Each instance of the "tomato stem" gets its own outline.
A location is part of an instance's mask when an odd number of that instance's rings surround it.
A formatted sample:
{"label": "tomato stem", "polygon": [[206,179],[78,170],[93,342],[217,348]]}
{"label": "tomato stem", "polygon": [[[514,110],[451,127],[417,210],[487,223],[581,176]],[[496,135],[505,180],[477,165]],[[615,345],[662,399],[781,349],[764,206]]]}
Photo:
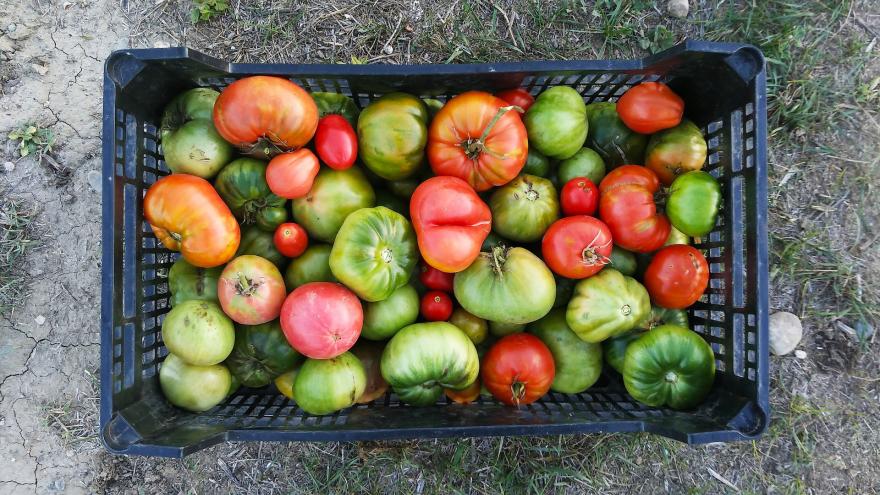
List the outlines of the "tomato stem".
{"label": "tomato stem", "polygon": [[502,268],[506,260],[506,256],[507,248],[502,245],[497,245],[492,248],[491,254],[492,258],[493,269],[498,275],[502,275]]}
{"label": "tomato stem", "polygon": [[525,111],[519,106],[512,105],[510,106],[500,107],[484,130],[479,138],[475,140],[471,138],[467,139],[464,143],[465,152],[470,159],[475,160],[481,153],[486,152],[497,158],[506,158],[497,154],[486,148],[485,142],[491,131],[504,114],[511,110],[515,110],[522,114]]}

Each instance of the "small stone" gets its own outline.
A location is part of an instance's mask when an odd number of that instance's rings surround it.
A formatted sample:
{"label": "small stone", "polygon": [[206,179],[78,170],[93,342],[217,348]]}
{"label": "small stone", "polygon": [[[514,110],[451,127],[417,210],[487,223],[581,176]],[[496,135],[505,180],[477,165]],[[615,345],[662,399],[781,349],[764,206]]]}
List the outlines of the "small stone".
{"label": "small stone", "polygon": [[782,311],[772,314],[769,318],[769,342],[770,352],[778,356],[786,355],[794,350],[802,339],[803,333],[802,323],[797,316],[789,312]]}
{"label": "small stone", "polygon": [[17,25],[15,23],[11,23],[6,27],[6,31],[10,33],[15,31],[17,29]]}
{"label": "small stone", "polygon": [[7,35],[10,39],[15,40],[21,40],[27,38],[31,33],[31,29],[24,25],[10,24],[7,28]]}
{"label": "small stone", "polygon": [[673,17],[681,19],[686,18],[688,14],[689,9],[689,5],[688,0],[669,0],[667,4],[667,10],[669,14]]}
{"label": "small stone", "polygon": [[393,52],[394,51],[392,46],[391,45],[387,45],[383,48],[383,52],[388,55],[391,55]]}
{"label": "small stone", "polygon": [[32,68],[40,75],[45,75],[48,71],[48,67],[38,64],[31,64]]}
{"label": "small stone", "polygon": [[87,173],[87,181],[91,189],[96,192],[101,192],[102,188],[102,178],[101,173],[95,170],[92,170]]}
{"label": "small stone", "polygon": [[15,170],[15,165],[14,163],[10,161],[6,161],[5,163],[4,161],[3,168],[4,172],[9,173],[10,173]]}
{"label": "small stone", "polygon": [[42,325],[46,322],[46,318],[42,315],[38,315],[35,319],[36,324],[38,325]]}
{"label": "small stone", "polygon": [[156,48],[168,48],[171,46],[169,42],[164,40],[158,40],[153,43],[153,47]]}
{"label": "small stone", "polygon": [[797,359],[802,359],[800,360],[806,359],[807,355],[808,354],[804,351],[799,349],[795,351],[794,354]]}

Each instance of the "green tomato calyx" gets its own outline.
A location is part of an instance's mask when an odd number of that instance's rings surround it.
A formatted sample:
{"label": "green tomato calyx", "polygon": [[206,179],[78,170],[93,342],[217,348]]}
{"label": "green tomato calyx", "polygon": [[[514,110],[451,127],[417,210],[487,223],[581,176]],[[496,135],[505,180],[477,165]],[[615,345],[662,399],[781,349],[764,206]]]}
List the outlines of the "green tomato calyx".
{"label": "green tomato calyx", "polygon": [[599,249],[604,249],[613,242],[610,240],[601,245],[595,245],[601,232],[597,232],[593,240],[583,249],[581,263],[590,266],[601,265],[605,265],[611,262],[610,258],[599,253]]}
{"label": "green tomato calyx", "polygon": [[237,295],[247,296],[251,296],[255,294],[262,283],[256,282],[249,278],[243,273],[239,272],[237,275],[238,280],[235,287]]}
{"label": "green tomato calyx", "polygon": [[673,371],[672,372],[671,370],[666,372],[664,376],[664,380],[668,383],[672,384],[676,383],[678,379],[678,375]]}
{"label": "green tomato calyx", "polygon": [[513,402],[518,406],[521,400],[525,397],[526,387],[524,383],[519,381],[514,381],[511,386],[512,398]]}
{"label": "green tomato calyx", "polygon": [[508,250],[503,244],[499,244],[491,248],[493,249],[490,254],[492,259],[492,267],[494,272],[500,276],[502,273],[503,267],[505,263]]}

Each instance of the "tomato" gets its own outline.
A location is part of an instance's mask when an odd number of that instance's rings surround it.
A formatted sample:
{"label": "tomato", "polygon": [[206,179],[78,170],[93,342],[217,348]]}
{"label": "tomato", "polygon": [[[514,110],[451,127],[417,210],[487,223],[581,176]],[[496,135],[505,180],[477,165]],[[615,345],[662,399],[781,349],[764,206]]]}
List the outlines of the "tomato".
{"label": "tomato", "polygon": [[576,279],[581,279],[589,277],[596,273],[609,263],[612,250],[612,236],[608,226],[598,219],[584,215],[578,215],[561,219],[551,225],[544,237],[541,246],[543,258],[551,269],[557,274],[567,278]]}
{"label": "tomato", "polygon": [[456,308],[449,317],[448,321],[460,329],[473,341],[476,346],[485,341],[488,335],[488,326],[486,320],[478,317],[470,313],[463,308]]}
{"label": "tomato", "polygon": [[575,287],[574,294],[566,309],[566,321],[571,329],[584,341],[596,343],[621,334],[634,328],[650,314],[651,308],[648,293],[644,287],[632,277],[625,276],[611,268],[606,268],[594,276],[580,281]]}
{"label": "tomato", "polygon": [[308,246],[308,236],[304,229],[296,223],[289,222],[279,225],[274,234],[274,244],[278,251],[285,256],[291,258],[295,258],[301,255],[305,251]]}
{"label": "tomato", "polygon": [[622,121],[633,131],[643,134],[651,134],[666,129],[677,126],[682,119],[684,108],[684,101],[663,82],[643,82],[627,90],[620,98],[617,103],[617,111]]}
{"label": "tomato", "polygon": [[700,130],[694,123],[685,119],[677,126],[657,133],[651,136],[645,151],[644,165],[656,173],[664,185],[671,185],[675,178],[690,171],[701,170],[706,161],[708,149],[707,144]]}
{"label": "tomato", "polygon": [[225,267],[218,282],[218,296],[224,312],[236,322],[246,325],[256,325],[268,322],[278,317],[286,295],[285,285],[280,272],[274,264],[264,258],[253,255],[244,255],[234,259]]}
{"label": "tomato", "polygon": [[384,395],[389,387],[388,383],[384,379],[381,374],[380,363],[382,353],[384,349],[384,344],[379,342],[373,342],[360,340],[351,350],[351,353],[355,355],[361,362],[364,368],[366,375],[366,384],[364,392],[357,398],[356,402],[361,404],[368,403]]}
{"label": "tomato", "polygon": [[208,268],[208,269],[197,267],[189,263],[183,258],[179,258],[171,267],[168,273],[168,288],[171,295],[169,302],[172,307],[188,300],[201,300],[210,301],[220,304],[217,295],[217,281],[222,271],[221,267]]}
{"label": "tomato", "polygon": [[165,247],[173,251],[179,251],[188,262],[197,267],[209,268],[225,264],[235,253],[239,245],[241,232],[238,223],[229,208],[208,181],[193,175],[181,174],[174,174],[161,178],[149,188],[144,198],[143,207],[144,218],[150,225],[155,235]]}
{"label": "tomato", "polygon": [[424,262],[420,263],[420,272],[419,279],[424,286],[429,289],[447,292],[453,292],[453,284],[454,274],[441,271],[431,266]]}
{"label": "tomato", "polygon": [[612,170],[600,183],[599,217],[610,227],[614,243],[627,250],[642,253],[649,253],[661,247],[669,236],[670,222],[664,214],[658,212],[654,200],[654,195],[660,187],[658,177],[649,169],[635,165],[625,165]]}
{"label": "tomato", "polygon": [[465,180],[478,192],[508,183],[520,173],[527,159],[528,145],[526,130],[517,111],[500,99],[488,93],[477,91],[470,91],[461,94],[448,101],[431,123],[428,136],[427,151],[428,160],[435,174],[453,176]]}
{"label": "tomato", "polygon": [[702,295],[708,286],[709,274],[708,264],[702,253],[694,247],[687,245],[672,245],[663,248],[655,254],[644,275],[645,285],[654,303],[664,308],[677,309],[684,309],[696,302]]}
{"label": "tomato", "polygon": [[233,324],[217,304],[209,301],[190,300],[181,303],[167,313],[162,324],[162,336],[166,348],[187,363],[201,366],[217,364],[225,360],[232,350],[234,345],[235,333]]}
{"label": "tomato", "polygon": [[312,151],[306,148],[295,151],[280,154],[271,159],[266,169],[265,176],[269,189],[277,196],[288,199],[295,199],[305,196],[309,192],[320,169],[320,165],[317,158]]}
{"label": "tomato", "polygon": [[329,259],[331,250],[330,246],[323,244],[312,244],[298,257],[291,261],[285,272],[285,282],[288,290],[291,291],[296,288],[310,282],[337,282],[329,267]]}
{"label": "tomato", "polygon": [[294,368],[281,374],[273,380],[276,387],[280,393],[291,400],[295,400],[295,396],[293,388],[296,377],[299,371],[299,367],[294,367]]}
{"label": "tomato", "polygon": [[209,410],[224,400],[227,396],[232,384],[232,377],[227,367],[220,364],[203,366],[189,364],[174,354],[169,354],[162,363],[159,373],[159,381],[163,394],[170,403],[178,407],[194,412],[201,412]]}
{"label": "tomato", "polygon": [[583,147],[571,157],[560,162],[558,169],[558,178],[561,184],[565,184],[575,177],[584,177],[588,178],[595,184],[599,184],[606,173],[606,166],[601,156],[595,151],[589,148]]}
{"label": "tomato", "polygon": [[648,136],[634,132],[625,125],[618,114],[615,102],[596,102],[586,106],[586,111],[589,123],[589,133],[585,145],[594,150],[599,154],[608,168],[612,169],[624,164],[642,163],[648,140]]}
{"label": "tomato", "polygon": [[715,226],[719,208],[722,198],[721,189],[717,180],[707,172],[701,171],[691,171],[678,176],[671,185],[666,205],[666,211],[672,225],[679,231],[687,236],[701,237],[710,233]]}
{"label": "tomato", "polygon": [[302,354],[315,359],[327,359],[338,356],[351,348],[359,337],[363,323],[363,309],[356,295],[340,284],[327,282],[311,282],[296,288],[287,297],[281,309],[281,325],[287,339],[293,348]]}
{"label": "tomato", "polygon": [[608,266],[619,271],[624,275],[634,277],[638,270],[637,258],[634,253],[623,249],[618,246],[613,246]]}
{"label": "tomato", "polygon": [[223,139],[214,127],[211,117],[214,103],[220,93],[208,88],[195,88],[178,95],[166,106],[162,116],[160,131],[163,156],[167,166],[173,173],[187,173],[208,179],[213,177],[232,157],[233,150],[231,145]]}
{"label": "tomato", "polygon": [[603,341],[602,345],[605,362],[613,369],[623,375],[624,369],[625,352],[629,345],[644,334],[644,330],[640,329],[635,329]]}
{"label": "tomato", "polygon": [[686,311],[678,309],[669,309],[654,305],[649,315],[646,319],[639,323],[638,328],[648,331],[653,329],[661,325],[670,324],[679,326],[689,328],[689,319]]}
{"label": "tomato", "polygon": [[433,119],[439,111],[444,105],[442,101],[432,98],[422,98],[422,100],[428,109],[430,119]]}
{"label": "tomato", "polygon": [[213,113],[214,125],[221,136],[245,153],[258,157],[270,157],[282,152],[296,150],[309,142],[315,133],[318,120],[318,109],[312,97],[298,85],[284,78],[269,76],[252,76],[233,82],[222,91],[214,106]]}
{"label": "tomato", "polygon": [[532,105],[534,103],[535,99],[528,91],[522,88],[513,88],[496,93],[495,96],[506,102],[507,104],[520,107],[525,113]]}
{"label": "tomato", "polygon": [[367,375],[361,360],[350,352],[344,352],[339,355],[324,359],[307,359],[297,372],[293,387],[297,404],[306,413],[314,415],[326,415],[351,406],[365,393],[367,382]]}
{"label": "tomato", "polygon": [[362,171],[357,166],[344,170],[322,169],[318,174],[311,189],[306,196],[294,200],[292,204],[293,219],[307,231],[311,239],[332,243],[347,216],[358,209],[375,206],[375,192]]}
{"label": "tomato", "polygon": [[384,179],[391,180],[403,179],[415,173],[423,161],[427,135],[428,110],[424,102],[415,96],[404,93],[395,92],[386,94],[370,103],[360,114],[357,125],[358,144],[360,152],[360,158],[368,169]]}
{"label": "tomato", "polygon": [[417,321],[420,310],[420,302],[417,290],[408,284],[397,289],[387,298],[381,301],[364,303],[364,321],[361,333],[362,338],[370,340],[384,340],[391,337],[402,328]]}
{"label": "tomato", "polygon": [[555,367],[555,376],[550,388],[558,392],[571,394],[583,392],[594,384],[599,378],[602,368],[602,346],[595,343],[589,343],[582,340],[569,328],[565,318],[565,309],[559,308],[553,310],[544,317],[528,326],[528,332],[539,338],[548,348],[553,356]]}
{"label": "tomato", "polygon": [[339,115],[327,115],[319,120],[314,139],[315,148],[321,160],[331,168],[339,170],[343,170],[352,166],[356,160],[358,147],[356,134],[350,123],[343,117]]}
{"label": "tomato", "polygon": [[244,386],[255,388],[262,387],[268,384],[281,374],[294,368],[302,360],[302,356],[287,343],[277,319],[271,322],[259,325],[237,325],[235,336],[235,344],[232,351],[225,362],[230,371]]}
{"label": "tomato", "polygon": [[555,364],[551,352],[541,340],[533,335],[525,333],[517,333],[502,338],[494,344],[483,358],[481,365],[481,381],[494,397],[505,404],[517,406],[529,404],[536,401],[548,392],[555,377]]}
{"label": "tomato", "polygon": [[490,197],[489,204],[492,214],[493,230],[500,235],[511,240],[519,242],[531,242],[539,240],[547,229],[559,216],[559,205],[556,189],[550,180],[541,177],[523,174],[507,184],[495,190]]}
{"label": "tomato", "polygon": [[438,291],[428,291],[421,299],[420,307],[422,316],[428,321],[444,321],[448,320],[452,313],[453,309],[452,299],[446,293]]}
{"label": "tomato", "polygon": [[408,206],[408,197],[407,201],[385,189],[375,189],[376,199],[376,206],[382,206],[387,208],[406,217],[409,215]]}
{"label": "tomato", "polygon": [[276,227],[287,220],[286,199],[275,195],[269,187],[266,178],[267,163],[251,158],[240,158],[230,163],[220,171],[215,180],[214,186],[218,193],[223,199],[243,225],[256,225],[269,232],[274,232]]}
{"label": "tomato", "polygon": [[524,121],[528,134],[529,144],[545,155],[552,158],[563,159],[569,158],[582,148],[588,133],[588,124],[585,104],[581,95],[573,88],[566,86],[555,86],[541,93],[525,115]]}
{"label": "tomato", "polygon": [[462,390],[444,389],[444,393],[449,399],[458,404],[469,404],[475,401],[479,398],[482,387],[481,383],[478,378],[470,385]]}
{"label": "tomato", "polygon": [[512,334],[524,332],[526,328],[526,324],[522,323],[510,323],[495,321],[488,321],[488,333],[495,337],[501,337]]}
{"label": "tomato", "polygon": [[481,245],[491,230],[491,212],[489,208],[466,182],[456,177],[440,176],[428,179],[417,187],[410,201],[410,213],[420,252],[426,263],[444,272],[451,273],[462,271],[469,266],[479,254]]}
{"label": "tomato", "polygon": [[[690,237],[685,234],[672,225],[670,229],[670,233],[664,245],[665,246],[676,244],[684,244],[689,245],[691,242]],[[668,199],[667,201],[667,208],[668,206]]]}
{"label": "tomato", "polygon": [[356,126],[360,111],[353,99],[343,94],[327,92],[313,92],[311,94],[318,108],[319,119],[329,115],[339,115],[345,118],[353,128]]}
{"label": "tomato", "polygon": [[562,211],[565,216],[581,215],[586,215],[590,216],[594,215],[598,206],[599,194],[598,188],[589,178],[583,177],[577,177],[567,182],[563,187],[560,196],[560,200]]}
{"label": "tomato", "polygon": [[241,238],[241,242],[235,256],[238,257],[244,255],[254,255],[259,256],[268,260],[277,266],[280,270],[284,270],[289,260],[276,247],[274,241],[274,233],[267,232],[254,225],[242,229]]}
{"label": "tomato", "polygon": [[532,149],[529,149],[526,162],[521,172],[521,173],[536,176],[548,178],[551,174],[553,168],[548,158],[536,150]]}

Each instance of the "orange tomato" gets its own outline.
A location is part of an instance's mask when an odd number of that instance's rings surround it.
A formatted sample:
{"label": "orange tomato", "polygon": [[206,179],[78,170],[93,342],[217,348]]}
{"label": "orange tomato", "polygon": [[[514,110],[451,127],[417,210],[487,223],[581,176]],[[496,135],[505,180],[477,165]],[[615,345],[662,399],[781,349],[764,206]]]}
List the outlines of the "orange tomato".
{"label": "orange tomato", "polygon": [[660,182],[656,174],[648,168],[637,165],[623,165],[611,171],[600,183],[599,216],[607,225],[611,231],[614,244],[628,250],[643,253],[650,253],[662,247],[670,233],[671,225],[665,214],[658,212],[654,199],[654,195],[660,187]]}
{"label": "orange tomato", "polygon": [[480,396],[481,388],[481,383],[479,379],[477,379],[472,384],[465,388],[460,390],[449,389],[449,388],[444,389],[444,392],[447,397],[454,402],[460,404],[468,404],[473,402]]}
{"label": "orange tomato", "polygon": [[622,95],[617,104],[617,111],[624,124],[635,132],[643,134],[652,134],[661,130],[675,127],[681,122],[684,109],[684,101],[665,84],[660,82],[644,82],[630,88]]}
{"label": "orange tomato", "polygon": [[315,178],[321,168],[318,159],[311,150],[304,148],[293,152],[280,154],[271,159],[266,169],[266,180],[270,190],[276,195],[288,199],[296,199],[307,195],[311,189]]}

